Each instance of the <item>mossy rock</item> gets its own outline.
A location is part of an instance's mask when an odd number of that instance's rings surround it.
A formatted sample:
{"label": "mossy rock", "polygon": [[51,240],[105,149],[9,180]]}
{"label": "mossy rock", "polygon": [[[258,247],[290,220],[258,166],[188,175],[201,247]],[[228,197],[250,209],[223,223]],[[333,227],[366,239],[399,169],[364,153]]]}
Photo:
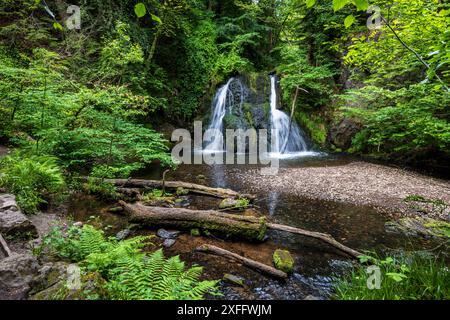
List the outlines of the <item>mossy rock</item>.
{"label": "mossy rock", "polygon": [[191,229],[191,236],[197,237],[201,236],[200,230],[198,229]]}
{"label": "mossy rock", "polygon": [[226,210],[243,210],[249,206],[249,200],[247,199],[239,199],[227,198],[223,200],[222,201],[219,206],[219,209]]}
{"label": "mossy rock", "polygon": [[71,289],[68,284],[68,280],[64,279],[41,291],[33,295],[28,299],[33,300],[100,300],[108,298],[108,294],[105,288],[106,282],[98,272],[88,272],[81,275],[81,284],[79,288]]}
{"label": "mossy rock", "polygon": [[278,269],[287,273],[292,273],[294,269],[294,263],[295,263],[293,258],[289,251],[285,250],[278,249],[274,252],[273,257],[274,266]]}
{"label": "mossy rock", "polygon": [[182,187],[178,187],[176,191],[176,194],[179,196],[184,196],[189,194],[189,190],[185,189]]}
{"label": "mossy rock", "polygon": [[245,279],[241,277],[233,275],[234,274],[225,274],[223,278],[223,282],[224,281],[233,285],[235,285],[239,286],[244,287],[245,283]]}
{"label": "mossy rock", "polygon": [[409,218],[403,218],[396,221],[391,221],[386,223],[386,229],[391,232],[402,233],[409,236],[418,236],[440,238],[450,238],[450,223],[429,218],[421,217],[416,217],[412,218],[408,217]]}

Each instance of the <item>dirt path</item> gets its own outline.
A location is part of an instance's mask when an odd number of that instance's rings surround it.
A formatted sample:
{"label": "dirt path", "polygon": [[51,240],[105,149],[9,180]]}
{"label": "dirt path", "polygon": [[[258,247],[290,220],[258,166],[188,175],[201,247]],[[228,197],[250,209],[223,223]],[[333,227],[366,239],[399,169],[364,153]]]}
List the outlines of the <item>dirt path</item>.
{"label": "dirt path", "polygon": [[[276,191],[314,199],[335,201],[363,205],[370,205],[382,212],[395,217],[417,214],[417,208],[412,208],[414,203],[404,201],[406,197],[413,195],[419,195],[427,199],[439,199],[450,205],[450,181],[442,180],[395,168],[363,162],[353,162],[340,166],[293,168],[280,169],[278,176],[263,176],[256,170],[239,173],[239,177],[250,190],[266,192],[271,191]],[[449,207],[443,210],[432,204],[422,204],[428,208],[428,215],[437,218],[448,220],[450,213]]]}

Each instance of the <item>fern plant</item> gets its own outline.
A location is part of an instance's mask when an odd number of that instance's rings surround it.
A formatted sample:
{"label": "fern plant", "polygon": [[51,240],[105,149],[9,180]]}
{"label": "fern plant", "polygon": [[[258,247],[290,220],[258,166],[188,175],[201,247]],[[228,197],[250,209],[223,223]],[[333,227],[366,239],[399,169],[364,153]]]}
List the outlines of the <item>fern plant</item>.
{"label": "fern plant", "polygon": [[78,263],[84,268],[89,271],[99,272],[106,280],[105,288],[110,298],[118,300],[199,300],[209,293],[217,295],[217,281],[199,281],[203,268],[197,265],[187,269],[184,262],[177,256],[166,259],[161,249],[150,254],[146,253],[142,250],[149,242],[149,237],[137,237],[118,242],[115,238],[106,238],[103,232],[89,225],[85,225],[81,228],[71,227],[66,230],[56,227],[44,239],[40,252],[46,248],[51,250],[62,258]]}
{"label": "fern plant", "polygon": [[0,163],[0,186],[5,188],[10,192],[16,195],[18,204],[25,213],[35,213],[42,203],[46,203],[51,195],[61,191],[65,184],[63,176],[58,166],[54,157],[33,155],[29,156],[25,156],[19,153],[15,153],[2,159]]}

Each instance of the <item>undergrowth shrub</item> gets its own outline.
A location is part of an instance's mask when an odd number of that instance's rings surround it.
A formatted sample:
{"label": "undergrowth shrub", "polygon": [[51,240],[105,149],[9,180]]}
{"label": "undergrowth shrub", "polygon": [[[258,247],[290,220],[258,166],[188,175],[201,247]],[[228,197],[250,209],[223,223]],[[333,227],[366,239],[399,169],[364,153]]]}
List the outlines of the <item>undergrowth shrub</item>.
{"label": "undergrowth shrub", "polygon": [[[335,298],[342,300],[446,300],[450,298],[450,271],[444,260],[424,253],[395,255],[384,259],[372,256],[360,256],[361,262],[367,264],[357,266],[344,278],[338,281],[336,285],[336,293]],[[367,273],[367,265],[377,266],[381,272],[381,281],[379,289],[369,289],[367,284],[370,276],[374,276],[372,272]]]}
{"label": "undergrowth shrub", "polygon": [[50,252],[64,259],[77,263],[86,270],[100,273],[106,281],[106,288],[110,298],[120,300],[160,300],[164,299],[179,300],[196,300],[204,298],[207,293],[218,294],[216,286],[218,281],[200,281],[202,267],[196,265],[188,269],[178,256],[166,259],[161,249],[150,254],[142,251],[149,243],[150,237],[136,237],[122,241],[105,237],[104,233],[90,225],[85,225],[81,228],[77,227],[71,227],[66,230],[60,227],[56,227],[44,238],[43,243],[37,253]]}
{"label": "undergrowth shrub", "polygon": [[0,160],[0,186],[5,188],[15,195],[19,206],[26,213],[34,213],[38,211],[40,205],[48,202],[51,197],[59,192],[64,188],[65,182],[61,171],[56,162],[56,158],[47,156],[34,155],[26,156],[16,153]]}

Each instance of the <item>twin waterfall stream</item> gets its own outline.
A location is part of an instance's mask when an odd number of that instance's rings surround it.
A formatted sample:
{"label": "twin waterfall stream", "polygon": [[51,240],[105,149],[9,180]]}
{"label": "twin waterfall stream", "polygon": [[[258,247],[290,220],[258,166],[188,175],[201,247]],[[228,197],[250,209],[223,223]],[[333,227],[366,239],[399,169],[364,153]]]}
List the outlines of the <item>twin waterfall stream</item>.
{"label": "twin waterfall stream", "polygon": [[[277,77],[274,75],[270,75],[270,114],[267,128],[276,136],[271,136],[270,156],[279,158],[300,156],[304,154],[308,154],[308,148],[303,135],[297,123],[284,112],[278,109],[277,82]],[[248,90],[243,82],[238,78],[233,77],[229,79],[227,83],[218,89],[212,104],[212,116],[208,129],[216,130],[222,133],[226,128],[224,121],[227,113],[232,115],[234,108],[240,108],[242,111],[242,107],[248,94]],[[223,152],[226,150],[224,143],[222,139],[214,139],[204,147],[203,151],[208,153]]]}

